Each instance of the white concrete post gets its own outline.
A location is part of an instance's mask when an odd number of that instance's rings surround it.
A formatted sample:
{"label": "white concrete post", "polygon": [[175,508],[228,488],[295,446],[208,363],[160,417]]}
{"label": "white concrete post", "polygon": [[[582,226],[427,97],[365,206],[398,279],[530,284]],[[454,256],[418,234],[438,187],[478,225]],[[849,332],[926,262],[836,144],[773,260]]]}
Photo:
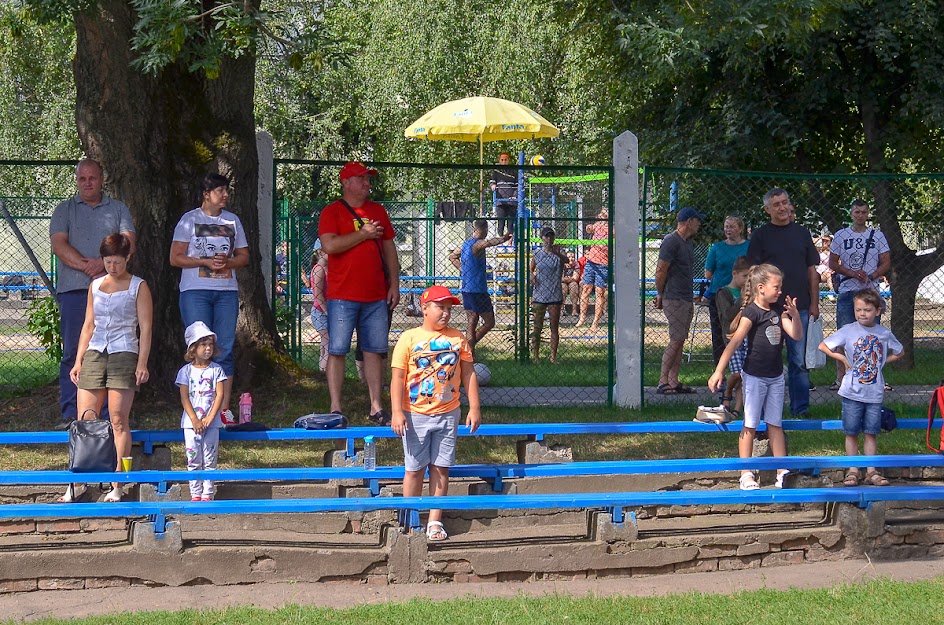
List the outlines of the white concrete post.
{"label": "white concrete post", "polygon": [[639,197],[638,148],[637,136],[627,130],[616,138],[613,145],[614,183],[613,246],[614,258],[612,259],[615,309],[615,372],[616,384],[613,396],[614,404],[623,407],[640,407],[642,403],[642,328],[640,290],[640,238],[641,218]]}
{"label": "white concrete post", "polygon": [[259,131],[256,136],[258,159],[258,193],[257,204],[259,231],[258,249],[261,257],[261,267],[265,283],[265,291],[271,307],[272,286],[273,232],[275,218],[274,213],[274,183],[273,176],[274,154],[273,140],[270,134],[264,131]]}

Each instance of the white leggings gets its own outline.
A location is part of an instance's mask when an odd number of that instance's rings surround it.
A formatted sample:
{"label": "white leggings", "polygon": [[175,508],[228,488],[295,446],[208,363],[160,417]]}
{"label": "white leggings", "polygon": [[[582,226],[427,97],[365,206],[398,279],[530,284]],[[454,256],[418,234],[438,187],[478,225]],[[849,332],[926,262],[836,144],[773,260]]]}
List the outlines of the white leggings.
{"label": "white leggings", "polygon": [[[217,466],[220,428],[207,428],[202,434],[198,434],[192,429],[184,429],[185,443],[188,471],[201,470],[215,470]],[[210,480],[191,480],[189,484],[191,497],[212,497],[215,493],[215,483]]]}

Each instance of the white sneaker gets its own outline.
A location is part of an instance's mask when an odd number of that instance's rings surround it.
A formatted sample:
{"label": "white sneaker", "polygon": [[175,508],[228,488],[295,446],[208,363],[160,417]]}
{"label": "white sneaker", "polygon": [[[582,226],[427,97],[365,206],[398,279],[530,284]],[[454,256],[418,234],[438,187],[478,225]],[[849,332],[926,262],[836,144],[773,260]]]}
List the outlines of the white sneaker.
{"label": "white sneaker", "polygon": [[760,488],[760,486],[755,477],[753,472],[744,472],[739,479],[739,486],[740,490],[756,490]]}
{"label": "white sneaker", "polygon": [[780,489],[784,488],[784,482],[785,476],[791,472],[788,470],[778,471],[775,483],[775,487]]}

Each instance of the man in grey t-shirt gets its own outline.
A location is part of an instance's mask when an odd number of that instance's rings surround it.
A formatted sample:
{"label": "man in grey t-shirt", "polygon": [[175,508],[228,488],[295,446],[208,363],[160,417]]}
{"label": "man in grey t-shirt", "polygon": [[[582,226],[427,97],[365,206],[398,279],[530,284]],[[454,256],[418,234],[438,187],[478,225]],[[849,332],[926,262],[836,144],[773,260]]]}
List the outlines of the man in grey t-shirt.
{"label": "man in grey t-shirt", "polygon": [[88,289],[92,279],[105,274],[103,261],[99,254],[99,247],[105,236],[118,232],[129,237],[134,251],[135,231],[129,209],[124,203],[104,195],[102,191],[103,171],[99,162],[84,158],[76,167],[77,194],[56,206],[50,224],[50,236],[52,249],[58,260],[56,287],[60,310],[63,356],[60,366],[60,411],[62,422],[56,427],[63,430],[77,417],[76,388],[70,378],[70,371],[74,365],[81,331],[85,318]]}
{"label": "man in grey t-shirt", "polygon": [[691,238],[697,233],[705,216],[694,208],[686,207],[677,213],[677,229],[665,237],[660,249],[655,278],[657,292],[654,302],[655,308],[663,310],[668,323],[669,341],[663,356],[657,393],[669,395],[694,393],[693,389],[680,383],[678,378],[682,349],[690,327],[694,312],[693,295],[693,249]]}

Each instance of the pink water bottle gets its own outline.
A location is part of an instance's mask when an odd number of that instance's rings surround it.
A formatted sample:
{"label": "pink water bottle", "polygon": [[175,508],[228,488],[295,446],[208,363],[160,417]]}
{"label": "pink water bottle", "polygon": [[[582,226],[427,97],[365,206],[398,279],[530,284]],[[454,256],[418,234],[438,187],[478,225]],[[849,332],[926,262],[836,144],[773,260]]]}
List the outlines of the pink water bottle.
{"label": "pink water bottle", "polygon": [[247,423],[252,421],[252,399],[249,392],[241,394],[239,402],[240,415],[239,418],[239,423]]}

